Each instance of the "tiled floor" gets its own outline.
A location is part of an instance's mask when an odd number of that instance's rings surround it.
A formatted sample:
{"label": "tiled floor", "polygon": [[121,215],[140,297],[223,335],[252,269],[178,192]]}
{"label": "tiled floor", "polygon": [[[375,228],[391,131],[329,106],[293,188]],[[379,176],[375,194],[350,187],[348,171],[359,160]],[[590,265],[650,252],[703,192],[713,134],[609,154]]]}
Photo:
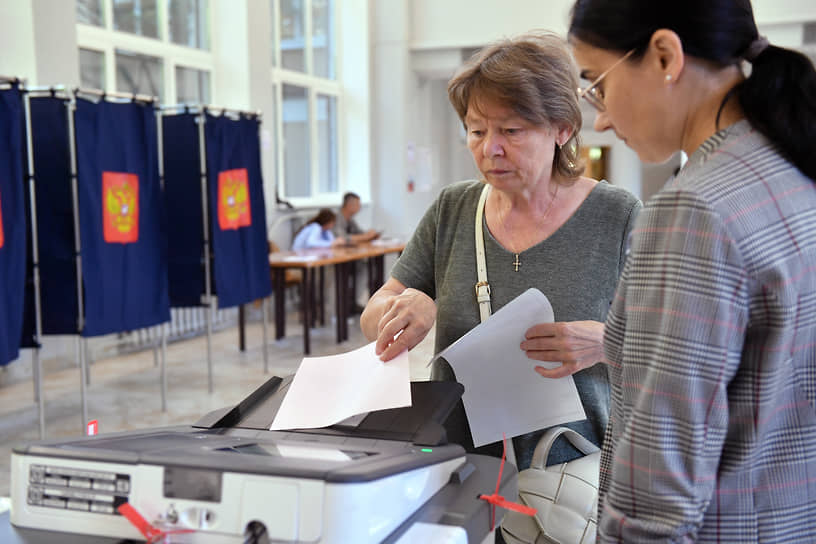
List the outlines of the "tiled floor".
{"label": "tiled floor", "polygon": [[[152,350],[95,361],[91,368],[91,384],[88,389],[88,417],[99,421],[99,433],[180,424],[192,424],[209,411],[237,403],[272,375],[284,376],[294,373],[303,356],[301,330],[293,313],[287,324],[288,337],[274,342],[273,325],[268,328],[270,373],[264,375],[262,347],[262,326],[260,322],[249,322],[246,331],[246,352],[239,352],[237,328],[231,327],[213,334],[214,393],[208,393],[206,338],[202,336],[169,344],[167,350],[168,395],[166,412],[161,412],[160,369],[155,366]],[[13,446],[39,440],[38,413],[31,380],[0,388],[0,497],[9,495],[9,458]],[[43,384],[46,407],[46,439],[77,437],[83,432],[78,369],[70,368],[47,372]],[[312,330],[312,356],[328,355],[349,351],[366,344],[356,317],[349,320],[349,340],[337,345],[334,328],[331,324]],[[425,364],[431,355],[432,342],[428,339],[410,353],[412,380],[428,379]]]}

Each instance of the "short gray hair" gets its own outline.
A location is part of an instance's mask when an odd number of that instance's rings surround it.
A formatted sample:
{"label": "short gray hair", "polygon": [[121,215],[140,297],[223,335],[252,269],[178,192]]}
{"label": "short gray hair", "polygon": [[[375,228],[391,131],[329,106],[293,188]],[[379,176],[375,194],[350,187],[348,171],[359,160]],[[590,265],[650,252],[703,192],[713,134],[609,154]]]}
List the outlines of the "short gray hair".
{"label": "short gray hair", "polygon": [[513,38],[501,40],[488,45],[473,55],[458,71],[448,84],[449,99],[464,125],[468,107],[478,108],[481,101],[490,100],[509,107],[532,124],[569,128],[572,132],[570,139],[561,146],[556,146],[552,170],[569,181],[578,178],[585,169],[579,158],[580,145],[579,134],[582,124],[582,115],[577,95],[578,70],[566,41],[551,32],[531,32]]}

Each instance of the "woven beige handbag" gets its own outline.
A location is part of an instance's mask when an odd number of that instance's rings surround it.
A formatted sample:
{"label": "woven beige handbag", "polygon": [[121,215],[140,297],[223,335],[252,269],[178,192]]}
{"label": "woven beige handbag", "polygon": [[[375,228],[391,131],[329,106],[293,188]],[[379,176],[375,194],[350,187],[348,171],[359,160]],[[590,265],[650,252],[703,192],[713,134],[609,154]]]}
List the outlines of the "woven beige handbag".
{"label": "woven beige handbag", "polygon": [[[549,429],[541,438],[534,452],[530,468],[520,471],[518,478],[519,502],[537,509],[535,517],[512,511],[506,513],[501,528],[503,538],[507,544],[585,544],[594,543],[596,539],[600,452],[596,446],[576,432],[566,427]],[[553,443],[561,434],[585,456],[559,465],[544,466]]]}

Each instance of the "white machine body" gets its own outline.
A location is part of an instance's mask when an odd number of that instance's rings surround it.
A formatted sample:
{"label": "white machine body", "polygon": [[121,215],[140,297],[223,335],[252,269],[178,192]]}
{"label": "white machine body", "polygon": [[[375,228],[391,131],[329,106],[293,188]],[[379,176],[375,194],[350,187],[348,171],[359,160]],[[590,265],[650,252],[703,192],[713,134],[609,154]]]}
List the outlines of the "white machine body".
{"label": "white machine body", "polygon": [[[271,541],[337,543],[362,543],[382,541],[450,480],[450,474],[466,460],[462,457],[367,482],[337,483],[279,476],[226,472],[222,474],[222,497],[230,499],[213,502],[164,497],[166,467],[146,464],[128,465],[25,455],[12,453],[12,506],[11,521],[16,526],[130,539],[142,538],[137,529],[114,509],[123,502],[128,502],[148,521],[165,529],[191,529],[195,531],[183,540],[193,542],[243,542],[243,536],[250,522],[263,523]],[[438,530],[450,532],[450,528],[440,526]]]}
{"label": "white machine body", "polygon": [[173,542],[227,544],[260,541],[296,543],[364,543],[410,544],[417,542],[455,544],[492,542],[493,532],[502,515],[478,497],[496,490],[511,498],[517,494],[517,471],[497,458],[467,453],[462,446],[448,441],[443,423],[461,397],[464,387],[456,382],[411,382],[412,406],[370,412],[323,429],[268,430],[293,378],[272,377],[237,405],[208,413],[192,426],[166,427],[34,443],[13,448],[11,463],[11,509],[6,523],[0,513],[0,542],[14,544],[37,542],[83,543],[90,536],[108,539],[144,539],[140,532],[118,509],[127,503],[150,525],[173,534]]}

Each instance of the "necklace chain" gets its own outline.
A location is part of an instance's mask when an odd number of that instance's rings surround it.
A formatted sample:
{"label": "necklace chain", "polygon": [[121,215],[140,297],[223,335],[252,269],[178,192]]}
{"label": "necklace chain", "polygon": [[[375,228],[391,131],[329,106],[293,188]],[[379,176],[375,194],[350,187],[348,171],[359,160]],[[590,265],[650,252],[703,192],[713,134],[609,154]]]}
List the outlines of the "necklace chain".
{"label": "necklace chain", "polygon": [[[535,223],[537,225],[544,223],[548,217],[558,194],[559,184],[556,184],[556,188],[550,201],[541,218]],[[511,246],[508,239],[508,247],[514,254],[514,260],[512,264],[516,272],[518,272],[521,265],[520,259],[519,257],[521,252],[515,250],[515,248]],[[506,233],[509,233],[505,225],[505,222],[507,211],[499,216],[502,230]]]}

